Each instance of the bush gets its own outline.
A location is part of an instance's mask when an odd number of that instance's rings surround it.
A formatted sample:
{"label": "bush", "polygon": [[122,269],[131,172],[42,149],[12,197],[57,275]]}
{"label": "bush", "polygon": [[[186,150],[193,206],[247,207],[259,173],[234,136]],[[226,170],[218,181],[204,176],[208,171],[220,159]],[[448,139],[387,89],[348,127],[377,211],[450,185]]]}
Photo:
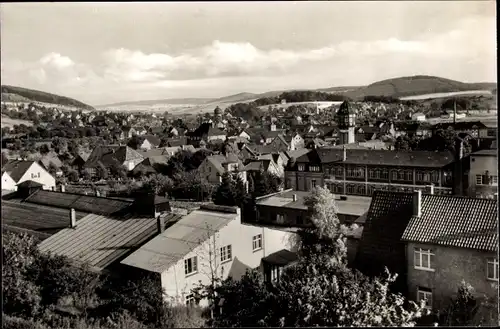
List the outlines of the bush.
{"label": "bush", "polygon": [[45,326],[39,321],[23,319],[23,318],[9,316],[5,314],[2,314],[2,328],[7,329],[49,329],[49,328]]}

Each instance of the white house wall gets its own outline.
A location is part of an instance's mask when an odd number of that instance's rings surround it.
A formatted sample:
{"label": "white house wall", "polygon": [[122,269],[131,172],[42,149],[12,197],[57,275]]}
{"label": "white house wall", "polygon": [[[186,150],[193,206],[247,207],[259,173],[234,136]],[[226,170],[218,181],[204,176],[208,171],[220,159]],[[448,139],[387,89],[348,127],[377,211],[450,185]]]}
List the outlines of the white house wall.
{"label": "white house wall", "polygon": [[[31,180],[39,183],[43,185],[43,189],[49,190],[56,186],[56,181],[54,177],[47,171],[36,162],[35,161],[28,169],[17,183],[18,184],[28,180]],[[39,173],[39,178],[38,176]]]}
{"label": "white house wall", "polygon": [[2,190],[14,191],[18,191],[17,190],[16,182],[11,178],[9,174],[5,172],[2,176]]}
{"label": "white house wall", "polygon": [[[175,303],[185,303],[185,297],[190,294],[192,289],[198,285],[200,281],[204,284],[210,283],[210,263],[208,255],[209,250],[215,249],[217,257],[216,261],[212,261],[212,264],[218,265],[218,272],[220,277],[224,279],[230,276],[237,280],[244,275],[247,269],[255,269],[259,268],[262,258],[282,249],[291,249],[292,244],[290,238],[291,233],[262,227],[241,224],[240,220],[235,220],[220,230],[215,238],[215,243],[213,237],[196,248],[173,266],[161,274],[161,284],[168,298]],[[184,272],[184,260],[198,255],[198,273],[186,276]],[[232,259],[220,265],[220,248],[231,244],[232,250]],[[261,233],[263,238],[262,248],[253,252],[252,238]],[[206,301],[202,301],[201,304],[206,306]]]}

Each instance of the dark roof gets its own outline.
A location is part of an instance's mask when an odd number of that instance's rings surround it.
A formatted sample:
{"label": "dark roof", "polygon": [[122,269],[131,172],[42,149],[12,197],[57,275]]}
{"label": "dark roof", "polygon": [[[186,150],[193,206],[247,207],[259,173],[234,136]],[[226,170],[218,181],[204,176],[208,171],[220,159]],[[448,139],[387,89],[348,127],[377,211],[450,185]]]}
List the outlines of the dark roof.
{"label": "dark roof", "polygon": [[355,262],[355,266],[363,272],[376,275],[381,274],[386,266],[392,271],[400,274],[406,272],[406,263],[405,244],[401,241],[401,237],[408,224],[412,215],[413,209],[412,205],[413,197],[412,193],[381,191],[374,191],[364,226],[362,236],[360,240]]}
{"label": "dark roof", "polygon": [[157,136],[151,135],[145,135],[142,137],[146,140],[148,140],[148,142],[154,146],[156,146],[160,145],[161,141]]}
{"label": "dark roof", "polygon": [[12,179],[16,182],[18,182],[22,177],[35,161],[17,160],[12,160],[14,161],[10,161],[3,165],[2,170],[2,172],[7,172]]}
{"label": "dark roof", "polygon": [[[37,232],[42,232],[49,235],[53,234],[64,228],[69,226],[70,220],[69,210],[41,205],[35,204],[30,204],[17,201],[12,201],[2,200],[1,204],[2,216],[2,226],[9,226]],[[77,221],[87,215],[87,213],[76,211],[76,217]]]}
{"label": "dark roof", "polygon": [[430,244],[444,245],[453,247],[492,251],[498,251],[498,222],[497,203],[495,200],[464,197],[437,195],[422,195],[421,213],[420,217],[413,216],[410,221],[402,237],[402,240]]}
{"label": "dark roof", "polygon": [[[64,255],[77,262],[87,262],[92,266],[100,269],[105,268],[115,262],[119,261],[134,251],[143,244],[158,234],[157,223],[156,219],[151,217],[139,217],[129,214],[123,217],[115,217],[92,214],[89,214],[80,220],[75,228],[68,228],[61,231],[49,238],[43,241],[39,246],[40,251],[45,252],[50,252],[59,255]],[[168,214],[164,216],[166,223],[180,216],[173,214]]]}
{"label": "dark roof", "polygon": [[124,211],[126,211],[133,203],[117,199],[87,195],[42,190],[38,190],[27,198],[26,197],[25,202],[38,204],[68,209],[74,208],[76,210],[88,213],[91,213],[108,215]]}
{"label": "dark roof", "polygon": [[453,154],[449,151],[438,152],[422,151],[403,151],[381,150],[357,149],[346,149],[346,161],[342,161],[343,155],[343,150],[329,147],[315,149],[297,159],[297,162],[308,163],[330,163],[341,162],[347,164],[360,164],[398,166],[427,167],[442,167],[454,162]]}
{"label": "dark roof", "polygon": [[177,137],[175,138],[169,138],[165,140],[166,144],[166,146],[171,147],[186,145],[187,143],[187,137]]}
{"label": "dark roof", "polygon": [[97,167],[100,163],[105,166],[109,166],[114,164],[123,165],[124,162],[136,159],[143,159],[142,155],[128,146],[109,145],[107,146],[96,146],[83,166],[87,168]]}
{"label": "dark roof", "polygon": [[39,187],[43,187],[43,184],[39,183],[35,181],[29,180],[27,180],[21,183],[17,184],[18,188],[26,188]]}
{"label": "dark roof", "polygon": [[297,261],[298,257],[296,253],[285,249],[283,249],[269,255],[266,257],[262,258],[262,261],[269,264],[281,266],[285,266],[292,263]]}
{"label": "dark roof", "polygon": [[337,111],[337,115],[340,115],[355,114],[355,111],[353,107],[349,101],[345,100],[340,106],[339,110]]}

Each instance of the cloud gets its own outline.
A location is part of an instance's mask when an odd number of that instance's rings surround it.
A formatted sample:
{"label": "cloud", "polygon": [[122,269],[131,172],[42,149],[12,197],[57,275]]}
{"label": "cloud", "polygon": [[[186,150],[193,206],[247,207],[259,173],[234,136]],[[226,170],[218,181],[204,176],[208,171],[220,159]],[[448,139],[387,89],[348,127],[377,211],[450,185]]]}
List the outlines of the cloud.
{"label": "cloud", "polygon": [[211,93],[224,94],[216,89],[245,91],[251,88],[265,90],[269,88],[299,88],[309,85],[362,84],[393,76],[415,74],[434,74],[462,80],[487,80],[496,67],[496,34],[495,21],[477,17],[467,17],[443,34],[425,30],[417,39],[405,40],[394,38],[367,41],[349,40],[312,49],[262,49],[249,42],[231,42],[216,40],[205,46],[180,52],[149,53],[136,49],[110,49],[96,56],[94,63],[84,63],[57,52],[51,52],[32,62],[6,61],[2,58],[2,78],[9,83],[34,88],[41,87],[65,94],[77,93],[81,95],[94,94],[96,98],[113,93],[115,97],[124,98],[123,94],[129,94],[134,91],[143,95],[159,94],[162,98],[165,91],[174,94],[178,91],[186,92],[191,88],[196,96],[208,89]]}

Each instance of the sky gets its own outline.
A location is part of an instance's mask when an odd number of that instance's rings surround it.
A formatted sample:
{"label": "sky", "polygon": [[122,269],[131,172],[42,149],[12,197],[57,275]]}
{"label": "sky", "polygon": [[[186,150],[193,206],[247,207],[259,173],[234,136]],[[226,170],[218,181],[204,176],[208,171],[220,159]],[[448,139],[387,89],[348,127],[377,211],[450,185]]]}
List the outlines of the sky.
{"label": "sky", "polygon": [[91,105],[98,105],[127,101],[179,98],[220,97],[242,92],[263,92],[275,90],[320,88],[365,85],[384,79],[414,75],[433,75],[466,82],[496,82],[496,42],[495,1],[400,1],[298,2],[265,2],[80,3],[2,3],[0,8],[1,46],[1,83],[45,91],[75,98]]}

